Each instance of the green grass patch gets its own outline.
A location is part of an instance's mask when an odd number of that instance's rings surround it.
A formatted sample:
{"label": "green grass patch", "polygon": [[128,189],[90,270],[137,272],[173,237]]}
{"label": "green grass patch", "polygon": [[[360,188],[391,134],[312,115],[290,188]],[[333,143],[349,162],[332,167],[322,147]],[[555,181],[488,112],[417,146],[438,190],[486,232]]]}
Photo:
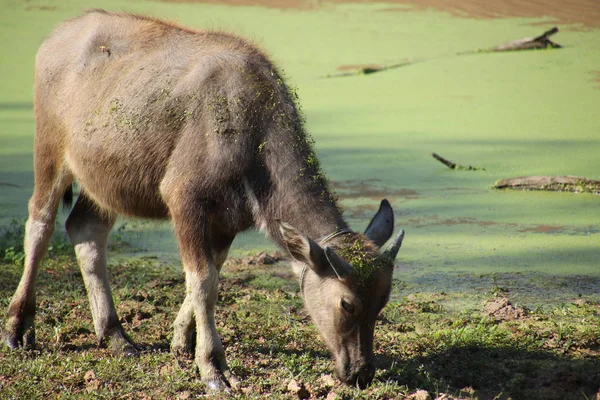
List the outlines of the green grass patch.
{"label": "green grass patch", "polygon": [[[341,385],[331,376],[332,366],[331,358],[304,310],[295,279],[288,273],[289,266],[282,262],[275,265],[245,267],[234,258],[224,267],[217,318],[217,326],[225,346],[230,367],[243,381],[240,391],[223,397],[240,398],[269,396],[296,398],[287,385],[292,380],[298,382],[315,398],[400,398],[424,389],[433,397],[446,394],[445,398],[568,399],[592,398],[600,387],[600,304],[582,299],[547,307],[529,308],[512,305],[503,293],[482,292],[473,307],[458,310],[445,306],[466,293],[424,292],[399,295],[406,287],[401,283],[394,284],[395,298],[381,313],[376,330],[376,363],[378,368],[373,385],[363,391]],[[110,269],[116,306],[123,325],[142,350],[140,357],[116,358],[97,345],[83,283],[74,258],[68,255],[50,256],[42,268],[38,285],[37,351],[11,351],[5,348],[0,354],[0,398],[186,398],[207,394],[190,362],[175,359],[170,352],[171,324],[184,297],[184,281],[179,265],[167,264],[153,257],[127,259],[112,265]],[[5,262],[0,265],[4,272],[0,278],[0,307],[5,310],[20,277],[21,267]]]}

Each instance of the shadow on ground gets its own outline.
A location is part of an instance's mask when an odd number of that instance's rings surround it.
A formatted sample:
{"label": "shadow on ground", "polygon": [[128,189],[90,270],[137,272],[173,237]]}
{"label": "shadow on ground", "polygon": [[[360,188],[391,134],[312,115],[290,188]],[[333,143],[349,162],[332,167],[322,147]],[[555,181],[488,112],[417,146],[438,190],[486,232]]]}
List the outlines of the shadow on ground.
{"label": "shadow on ground", "polygon": [[600,387],[600,361],[566,356],[561,356],[545,351],[532,351],[515,347],[466,345],[449,347],[425,356],[417,356],[405,361],[384,357],[379,358],[379,367],[383,369],[380,379],[384,381],[394,381],[412,388],[424,388],[433,393],[460,393],[464,396],[471,396],[481,399],[573,399],[594,398]]}

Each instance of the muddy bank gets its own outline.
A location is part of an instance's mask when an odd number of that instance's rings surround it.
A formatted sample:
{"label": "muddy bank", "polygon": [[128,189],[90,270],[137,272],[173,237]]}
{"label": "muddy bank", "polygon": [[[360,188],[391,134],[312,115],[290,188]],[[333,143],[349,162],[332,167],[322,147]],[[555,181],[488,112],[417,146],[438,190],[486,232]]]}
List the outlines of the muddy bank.
{"label": "muddy bank", "polygon": [[[600,4],[595,0],[508,0],[496,2],[481,0],[387,0],[388,3],[407,5],[414,9],[422,10],[431,8],[448,12],[459,17],[470,17],[490,19],[499,18],[529,18],[546,17],[551,19],[551,23],[564,24],[581,24],[588,28],[600,27]],[[404,10],[400,8],[390,8],[390,10]]]}
{"label": "muddy bank", "polygon": [[273,0],[162,0],[166,2],[183,3],[203,3],[238,6],[258,6],[283,9],[308,9],[322,7],[332,4],[355,3],[386,3],[393,5],[385,11],[397,11],[434,9],[450,13],[456,16],[488,19],[503,18],[531,18],[546,17],[550,19],[552,24],[580,24],[587,28],[600,28],[600,6],[597,0],[509,0],[498,2],[491,2],[484,0],[385,0],[381,1],[367,0],[289,0],[284,2]]}

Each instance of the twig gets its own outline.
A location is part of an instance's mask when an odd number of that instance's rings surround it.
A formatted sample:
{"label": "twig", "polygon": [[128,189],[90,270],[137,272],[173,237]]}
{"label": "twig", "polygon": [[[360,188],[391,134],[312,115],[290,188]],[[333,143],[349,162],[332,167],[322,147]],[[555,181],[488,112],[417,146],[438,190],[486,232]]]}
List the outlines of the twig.
{"label": "twig", "polygon": [[436,153],[432,153],[432,155],[435,159],[439,161],[448,167],[448,168],[456,170],[485,170],[484,168],[471,166],[465,166],[458,164],[455,163],[442,157]]}
{"label": "twig", "polygon": [[442,157],[435,153],[432,153],[432,156],[439,161],[447,166],[451,169],[456,169],[456,164]]}

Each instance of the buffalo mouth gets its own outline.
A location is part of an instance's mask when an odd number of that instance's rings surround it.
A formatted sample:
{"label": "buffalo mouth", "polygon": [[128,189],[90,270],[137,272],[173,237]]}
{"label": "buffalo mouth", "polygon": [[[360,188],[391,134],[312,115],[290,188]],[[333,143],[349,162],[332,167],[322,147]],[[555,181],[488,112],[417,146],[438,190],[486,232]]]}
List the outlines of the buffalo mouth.
{"label": "buffalo mouth", "polygon": [[357,386],[362,389],[365,389],[373,380],[375,372],[375,368],[370,362],[354,370],[344,369],[344,371],[336,371],[336,374],[339,380],[345,384],[351,386]]}

